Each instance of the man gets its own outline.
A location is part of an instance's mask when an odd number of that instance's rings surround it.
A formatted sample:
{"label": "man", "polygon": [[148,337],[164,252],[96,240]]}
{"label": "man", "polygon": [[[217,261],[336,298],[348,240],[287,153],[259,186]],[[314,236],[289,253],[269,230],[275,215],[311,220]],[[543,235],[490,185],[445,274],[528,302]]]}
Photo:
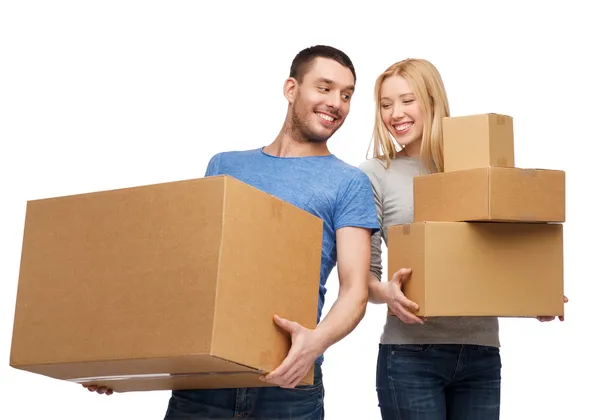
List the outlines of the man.
{"label": "man", "polygon": [[[379,228],[370,181],[362,171],[340,160],[329,152],[326,142],[343,124],[349,111],[356,80],[353,64],[344,52],[328,46],[315,46],[301,51],[293,60],[289,77],[284,84],[284,94],[288,102],[288,111],[281,131],[272,143],[259,149],[220,153],[211,157],[205,176],[227,174],[318,216],[324,220],[317,327],[312,331],[290,320],[275,317],[274,322],[291,334],[292,343],[289,353],[280,366],[261,379],[275,386],[256,388],[172,391],[165,419],[219,419],[232,418],[317,420],[324,418],[322,373],[321,366],[324,351],[350,333],[364,316],[368,295],[368,281],[370,262],[370,235]],[[326,317],[321,321],[328,276],[337,262],[340,293]],[[315,368],[315,384],[310,386],[296,386],[314,364]]]}

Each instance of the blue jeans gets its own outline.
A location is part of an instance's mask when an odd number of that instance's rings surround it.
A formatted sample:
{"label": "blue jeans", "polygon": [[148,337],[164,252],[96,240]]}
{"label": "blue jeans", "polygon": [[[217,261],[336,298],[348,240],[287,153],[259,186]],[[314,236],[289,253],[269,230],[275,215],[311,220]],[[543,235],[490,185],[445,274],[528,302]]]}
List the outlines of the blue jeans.
{"label": "blue jeans", "polygon": [[468,345],[448,345],[426,344],[424,345],[380,345],[377,367],[376,383],[380,409],[383,420],[498,420],[500,415],[501,361],[498,347]]}
{"label": "blue jeans", "polygon": [[165,420],[207,420],[238,419],[269,420],[273,419],[306,420],[324,420],[324,389],[320,364],[315,366],[315,376],[314,385],[304,386],[299,386],[294,389],[288,389],[277,387],[226,389],[204,390],[189,390],[173,391],[167,409]]}

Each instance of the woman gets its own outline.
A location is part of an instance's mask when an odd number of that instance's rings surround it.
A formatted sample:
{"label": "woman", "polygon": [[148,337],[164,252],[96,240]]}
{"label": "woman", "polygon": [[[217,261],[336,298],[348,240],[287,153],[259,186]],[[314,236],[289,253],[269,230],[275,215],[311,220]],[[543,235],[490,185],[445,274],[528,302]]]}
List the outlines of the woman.
{"label": "woman", "polygon": [[375,87],[376,113],[374,132],[374,157],[359,165],[371,179],[382,231],[372,237],[372,259],[369,300],[374,303],[387,304],[396,316],[388,316],[381,339],[377,365],[377,392],[383,420],[401,419],[406,420],[490,420],[499,419],[500,404],[501,362],[499,347],[498,319],[493,317],[457,317],[422,319],[413,314],[417,306],[403,295],[401,285],[410,277],[410,268],[399,270],[389,282],[382,282],[381,237],[387,243],[387,226],[413,222],[413,176],[443,171],[442,140],[442,119],[449,115],[449,106],[444,86],[439,72],[430,62],[420,59],[407,59],[391,66],[377,79]]}

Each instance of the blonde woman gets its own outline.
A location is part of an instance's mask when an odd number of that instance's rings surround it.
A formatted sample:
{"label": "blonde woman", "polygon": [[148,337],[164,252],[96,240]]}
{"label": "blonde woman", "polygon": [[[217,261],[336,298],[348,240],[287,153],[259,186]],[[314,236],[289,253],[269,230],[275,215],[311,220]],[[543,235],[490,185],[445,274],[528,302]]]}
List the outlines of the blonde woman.
{"label": "blonde woman", "polygon": [[410,268],[400,270],[388,281],[382,282],[381,238],[387,243],[387,226],[413,222],[413,176],[443,171],[442,140],[442,119],[449,115],[449,107],[443,82],[436,68],[428,60],[408,59],[393,65],[377,78],[375,89],[376,113],[374,132],[373,157],[359,166],[371,180],[382,231],[372,237],[371,277],[369,287],[369,301],[375,303],[387,304],[396,316],[388,316],[381,338],[377,366],[376,384],[380,408],[383,420],[483,420],[499,419],[501,375],[498,322],[497,318],[458,317],[421,319],[412,313],[418,306],[406,298],[402,291],[402,284],[410,275]]}

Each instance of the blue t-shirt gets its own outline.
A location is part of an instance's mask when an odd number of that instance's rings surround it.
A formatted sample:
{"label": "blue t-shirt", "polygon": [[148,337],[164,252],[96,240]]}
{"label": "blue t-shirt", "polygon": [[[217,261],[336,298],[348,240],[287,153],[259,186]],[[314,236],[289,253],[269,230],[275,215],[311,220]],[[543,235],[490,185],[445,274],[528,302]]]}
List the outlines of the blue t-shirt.
{"label": "blue t-shirt", "polygon": [[211,157],[206,172],[206,176],[228,175],[315,215],[323,220],[323,235],[317,322],[320,321],[326,293],[326,280],[337,263],[336,250],[336,229],[349,226],[371,228],[375,233],[379,228],[371,183],[368,177],[363,171],[344,162],[333,155],[301,157],[277,157],[265,153],[260,148],[246,151],[223,152]]}

